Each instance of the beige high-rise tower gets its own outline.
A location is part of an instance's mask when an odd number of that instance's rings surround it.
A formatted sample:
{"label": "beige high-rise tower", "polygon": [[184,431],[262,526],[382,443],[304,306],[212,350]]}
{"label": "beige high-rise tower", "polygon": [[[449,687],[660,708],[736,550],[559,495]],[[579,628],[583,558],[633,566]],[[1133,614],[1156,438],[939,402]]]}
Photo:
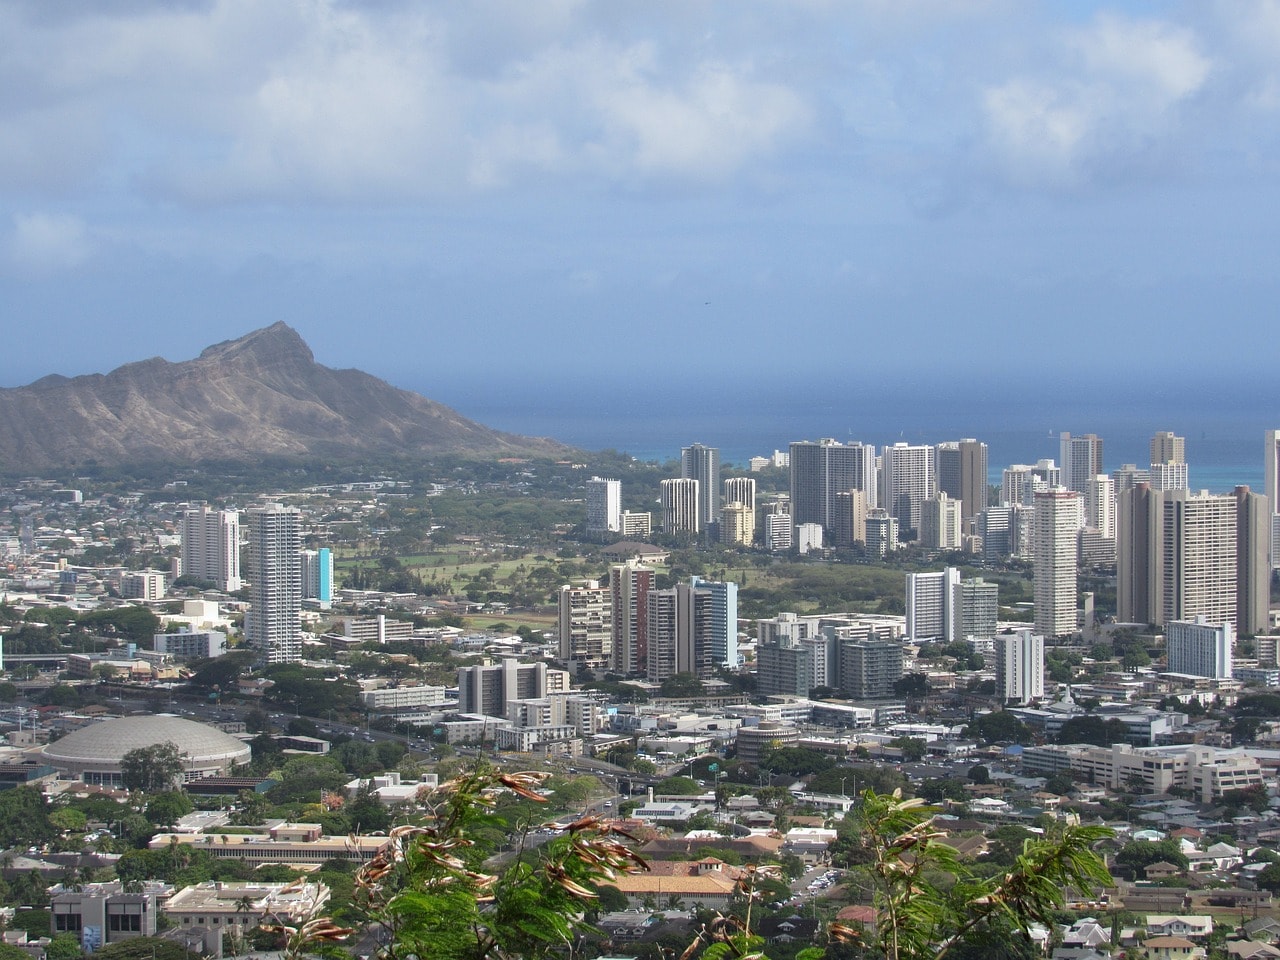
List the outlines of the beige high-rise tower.
{"label": "beige high-rise tower", "polygon": [[1117,610],[1120,621],[1161,624],[1176,620],[1192,620],[1203,615],[1211,623],[1230,622],[1242,637],[1266,630],[1270,571],[1266,560],[1270,512],[1267,500],[1241,486],[1233,494],[1213,495],[1205,491],[1195,494],[1185,490],[1154,490],[1147,484],[1140,484],[1119,498],[1117,558]]}
{"label": "beige high-rise tower", "polygon": [[1059,488],[1035,492],[1032,546],[1035,632],[1047,638],[1072,634],[1078,629],[1078,595],[1077,576],[1078,538],[1083,516],[1083,503],[1080,493]]}

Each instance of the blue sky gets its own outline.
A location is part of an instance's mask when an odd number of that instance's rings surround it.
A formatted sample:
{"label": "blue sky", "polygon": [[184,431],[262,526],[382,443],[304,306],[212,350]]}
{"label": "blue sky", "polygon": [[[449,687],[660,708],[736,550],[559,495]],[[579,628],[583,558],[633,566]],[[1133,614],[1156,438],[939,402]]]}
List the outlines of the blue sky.
{"label": "blue sky", "polygon": [[1280,239],[1280,3],[1261,0],[1173,3],[1028,3],[1023,0],[866,0],[420,3],[277,0],[98,4],[0,1],[0,386],[17,386],[49,373],[81,375],[157,354],[175,361],[280,319],[296,327],[325,365],[360,368],[464,409],[498,382],[580,386],[588,397],[631,383],[679,384],[681,394],[733,380],[799,389],[816,380],[935,390],[934,384],[1017,383],[1064,396],[1087,384],[1187,383],[1210,399],[1216,389],[1251,394],[1269,411],[1279,284],[1274,262]]}

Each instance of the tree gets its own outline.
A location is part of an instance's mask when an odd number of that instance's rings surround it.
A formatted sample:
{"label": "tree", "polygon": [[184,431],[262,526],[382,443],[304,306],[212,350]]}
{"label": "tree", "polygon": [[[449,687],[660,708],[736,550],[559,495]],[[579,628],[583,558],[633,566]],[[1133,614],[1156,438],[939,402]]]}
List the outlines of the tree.
{"label": "tree", "polygon": [[898,737],[889,741],[889,746],[898,748],[901,752],[904,761],[915,762],[921,760],[926,755],[927,749],[926,743],[923,739],[910,737]]}
{"label": "tree", "polygon": [[183,791],[167,791],[153,796],[149,799],[145,808],[145,815],[150,822],[162,827],[171,827],[182,817],[194,811],[194,805],[190,798]]}
{"label": "tree", "polygon": [[[559,825],[563,834],[534,849],[521,846],[499,875],[484,866],[494,849],[488,837],[494,804],[508,791],[534,804],[545,774],[505,774],[483,765],[454,779],[436,794],[424,826],[396,827],[388,847],[358,871],[357,887],[367,891],[375,933],[389,960],[428,956],[435,960],[537,960],[563,955],[596,910],[607,908],[611,897],[598,892],[618,874],[644,870],[646,865],[615,830],[592,816]],[[1033,922],[1051,923],[1067,888],[1088,890],[1111,881],[1092,845],[1112,834],[1106,828],[1073,826],[1027,840],[1012,867],[987,880],[973,876],[942,837],[919,801],[867,793],[846,834],[860,846],[876,891],[877,923],[875,948],[888,960],[940,960],[954,949],[958,955],[986,936],[1007,939]],[[701,948],[707,960],[752,956],[765,960],[765,945],[753,928],[757,906],[785,895],[777,865],[751,865],[740,882],[735,916],[709,919],[692,944],[669,944],[687,956]],[[863,932],[835,923],[829,933],[835,943],[860,941]],[[793,954],[797,960],[820,960],[824,946],[810,945]],[[323,917],[313,921],[321,936],[344,934]],[[309,924],[294,929],[292,936],[301,939]],[[290,948],[290,960],[303,952]]]}
{"label": "tree", "polygon": [[1183,854],[1177,841],[1171,838],[1159,841],[1130,841],[1116,854],[1115,863],[1135,871],[1140,878],[1145,878],[1145,870],[1147,866],[1160,862],[1168,862],[1185,871],[1189,866],[1188,858]]}
{"label": "tree", "polygon": [[978,785],[990,784],[990,773],[987,767],[981,764],[976,764],[968,770],[968,777],[971,782]]}
{"label": "tree", "polygon": [[[1054,924],[1053,913],[1063,905],[1066,888],[1087,890],[1111,884],[1111,878],[1093,845],[1112,834],[1106,827],[1068,826],[1056,834],[1026,840],[1012,867],[986,879],[975,877],[960,860],[955,849],[941,842],[946,836],[923,809],[923,801],[867,793],[860,808],[855,831],[864,846],[878,915],[874,945],[887,960],[939,960],[958,948],[988,938],[1005,940],[1031,923]],[[835,923],[829,929],[832,938],[852,943],[862,939],[863,932]]]}
{"label": "tree", "polygon": [[1093,715],[1084,715],[1070,718],[1062,725],[1057,736],[1057,742],[1061,744],[1091,744],[1101,746],[1109,746],[1113,744],[1126,742],[1127,731],[1122,721],[1114,718],[1105,721],[1100,717]]}
{"label": "tree", "polygon": [[121,760],[121,783],[127,790],[149,794],[169,792],[182,781],[185,764],[176,744],[167,741],[162,743],[136,748],[125,753]]}
{"label": "tree", "polygon": [[68,933],[62,933],[54,936],[46,947],[45,954],[46,960],[77,960],[84,955],[79,941],[75,935]]}
{"label": "tree", "polygon": [[1011,713],[1001,710],[975,717],[967,729],[967,735],[988,743],[995,742],[1011,742],[1025,745],[1031,743],[1033,738],[1030,730]]}

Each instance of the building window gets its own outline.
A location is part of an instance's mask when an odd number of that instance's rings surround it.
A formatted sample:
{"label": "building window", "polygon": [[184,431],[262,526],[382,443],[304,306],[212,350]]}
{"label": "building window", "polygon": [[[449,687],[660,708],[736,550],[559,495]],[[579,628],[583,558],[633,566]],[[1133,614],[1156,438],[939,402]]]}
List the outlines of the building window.
{"label": "building window", "polygon": [[54,916],[55,932],[80,932],[82,928],[82,916],[78,914],[67,914],[59,913]]}

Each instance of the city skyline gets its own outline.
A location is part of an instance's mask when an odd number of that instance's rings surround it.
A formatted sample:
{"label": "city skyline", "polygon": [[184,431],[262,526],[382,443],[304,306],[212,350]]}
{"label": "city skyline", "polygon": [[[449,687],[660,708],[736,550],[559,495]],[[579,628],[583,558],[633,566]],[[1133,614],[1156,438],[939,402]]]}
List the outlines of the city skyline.
{"label": "city skyline", "polygon": [[[112,8],[5,2],[0,13],[9,44],[0,146],[0,292],[16,337],[0,360],[0,386],[105,371],[147,355],[177,360],[280,318],[296,326],[327,366],[354,366],[477,415],[478,404],[502,400],[515,417],[548,382],[586,406],[652,376],[652,362],[617,380],[617,343],[601,327],[643,326],[653,344],[696,328],[702,340],[734,342],[735,370],[709,374],[698,350],[664,355],[660,373],[730,410],[738,370],[775,368],[783,336],[822,396],[844,397],[850,359],[880,395],[982,396],[1012,405],[1107,387],[1139,393],[1157,383],[1173,399],[1208,407],[1234,397],[1260,412],[1266,351],[1241,352],[1239,343],[1266,337],[1279,284],[1269,259],[1280,228],[1266,212],[1280,187],[1270,156],[1280,12],[1265,2],[1155,8],[1138,2],[804,5],[782,13],[759,4],[494,5],[141,3]],[[1108,429],[1064,418],[1041,429]],[[1225,320],[1237,337],[1195,337]],[[989,369],[998,345],[1001,376],[969,376]],[[1095,349],[1057,349],[1063,335]],[[1178,396],[1194,372],[1196,397]],[[1158,427],[1199,434],[1183,422]]]}

